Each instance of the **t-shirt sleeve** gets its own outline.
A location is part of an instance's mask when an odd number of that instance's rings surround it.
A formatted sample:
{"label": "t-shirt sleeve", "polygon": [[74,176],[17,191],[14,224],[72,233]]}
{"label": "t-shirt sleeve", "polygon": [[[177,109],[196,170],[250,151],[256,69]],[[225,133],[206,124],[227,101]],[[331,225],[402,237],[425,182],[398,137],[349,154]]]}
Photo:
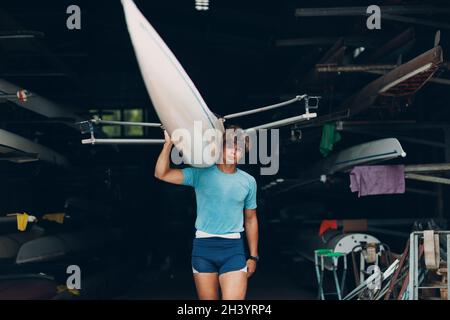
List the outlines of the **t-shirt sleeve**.
{"label": "t-shirt sleeve", "polygon": [[182,185],[184,185],[191,186],[195,188],[197,184],[199,172],[199,169],[194,167],[189,167],[182,169],[183,176],[183,180]]}
{"label": "t-shirt sleeve", "polygon": [[250,185],[250,189],[245,199],[244,209],[256,209],[257,205],[256,197],[257,191],[257,185],[255,179],[252,179]]}

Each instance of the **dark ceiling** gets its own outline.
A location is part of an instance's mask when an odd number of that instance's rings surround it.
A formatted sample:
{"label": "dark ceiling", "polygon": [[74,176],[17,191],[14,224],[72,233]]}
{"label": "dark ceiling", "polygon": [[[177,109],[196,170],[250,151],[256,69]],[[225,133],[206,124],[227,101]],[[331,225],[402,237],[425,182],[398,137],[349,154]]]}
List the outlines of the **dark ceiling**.
{"label": "dark ceiling", "polygon": [[[383,19],[381,30],[367,30],[365,16],[314,17],[295,17],[297,8],[340,7],[344,13],[348,6],[370,6],[374,1],[293,1],[289,0],[267,1],[210,1],[210,11],[200,12],[194,9],[194,0],[152,1],[136,0],[136,4],[170,47],[194,82],[212,111],[221,115],[269,104],[303,93],[323,95],[319,115],[335,110],[343,101],[380,76],[364,72],[330,73],[318,77],[313,68],[340,39],[346,46],[341,64],[365,64],[379,48],[404,32],[412,32],[413,38],[388,54],[380,56],[370,63],[396,64],[407,61],[432,48],[437,30],[441,30],[441,42],[445,62],[435,75],[447,84],[429,82],[398,112],[391,112],[384,107],[377,105],[358,116],[359,119],[377,121],[405,120],[422,123],[441,122],[449,123],[450,118],[447,52],[450,48],[449,14],[440,12],[439,7],[448,6],[448,1],[408,1],[404,0],[376,1],[380,6],[436,6],[436,11],[405,15],[409,22]],[[60,1],[3,1],[0,5],[0,77],[57,102],[80,110],[120,108],[145,108],[148,112],[147,121],[158,121],[142,81],[128,34],[120,1]],[[25,112],[12,103],[2,103],[0,109],[1,127],[50,146],[81,166],[83,181],[79,181],[81,188],[97,173],[99,182],[105,181],[104,173],[123,174],[133,204],[139,193],[144,203],[148,197],[147,183],[152,180],[155,194],[165,189],[153,180],[152,172],[159,147],[121,147],[117,149],[81,145],[80,133],[61,124],[16,125],[8,122],[8,118],[42,120],[42,116]],[[411,138],[443,144],[442,132],[426,130],[418,126],[400,132],[391,128],[386,133],[379,128],[368,134],[343,133],[343,140],[335,146],[335,151],[387,135],[409,137],[401,143],[408,154],[405,163],[428,163],[445,161],[442,145],[437,148],[425,143],[412,142]],[[302,140],[293,143],[289,141],[289,128],[283,130],[279,177],[296,177],[312,164],[323,158],[319,151],[321,127],[304,129]],[[66,27],[66,7],[76,3],[81,9],[81,30],[70,31]],[[341,184],[338,191],[320,193],[320,202],[324,194],[341,207],[343,213],[350,215],[344,200],[352,196]],[[242,120],[241,124],[245,126],[283,115],[271,114]],[[304,113],[297,103],[284,111],[284,116]],[[417,210],[416,194],[408,195],[410,210]],[[271,181],[273,177],[258,177],[259,187]],[[289,194],[282,199],[288,203],[302,200]],[[355,48],[366,48],[359,57],[353,58]],[[27,177],[23,166],[10,176],[15,179],[18,171]],[[139,183],[128,183],[127,177],[139,177]],[[159,137],[161,132],[156,131],[148,136]],[[423,202],[424,211],[429,209],[429,202]],[[373,207],[374,214],[379,215],[379,207]],[[171,199],[173,190],[166,186]],[[313,199],[305,195],[305,202]],[[355,216],[360,207],[355,205]],[[27,35],[18,38],[13,35]]]}
{"label": "dark ceiling", "polygon": [[[400,59],[405,62],[432,48],[436,31],[441,29],[441,43],[445,60],[450,41],[449,15],[438,11],[447,2],[393,0],[375,2],[381,6],[433,6],[438,9],[405,16],[418,20],[409,23],[382,19],[382,30],[368,30],[365,16],[312,17],[295,17],[297,8],[340,7],[343,11],[350,6],[369,6],[373,1],[292,1],[210,1],[210,10],[202,12],[195,10],[194,0],[154,1],[136,0],[136,4],[170,47],[194,82],[212,111],[222,115],[257,106],[267,105],[303,93],[323,95],[319,114],[333,111],[340,103],[379,76],[362,72],[323,75],[311,83],[311,72],[329,49],[341,38],[346,47],[342,62],[346,64],[364,63],[378,48],[407,30],[413,30],[413,39],[389,54],[378,58],[374,63],[396,64]],[[0,55],[0,77],[55,101],[81,110],[119,108],[145,108],[148,112],[147,121],[158,121],[142,81],[128,34],[120,1],[63,1],[30,2],[3,1],[0,7]],[[364,117],[377,120],[400,119],[419,121],[441,121],[450,118],[447,102],[449,95],[448,84],[427,83],[415,96],[412,106],[404,109],[402,113],[387,114],[377,111]],[[66,25],[66,7],[76,3],[81,9],[81,30],[67,30]],[[301,161],[309,162],[319,155],[317,147],[321,132],[315,131],[297,151],[304,153],[309,140],[313,142],[312,158],[302,157]],[[273,114],[242,120],[244,126],[266,120]],[[445,80],[450,77],[445,63],[435,75]],[[354,60],[353,53],[360,46],[366,50]],[[361,138],[353,137],[345,141],[350,145],[357,143]],[[32,38],[10,38],[13,34],[32,35]],[[298,107],[292,107],[286,114],[298,114]],[[287,159],[284,164],[291,165]]]}
{"label": "dark ceiling", "polygon": [[[336,6],[336,1],[247,1],[238,3],[227,1],[211,1],[209,12],[199,12],[194,9],[194,1],[175,1],[136,1],[137,5],[171,48],[195,83],[213,111],[220,114],[228,113],[251,106],[267,104],[279,100],[281,96],[303,93],[305,89],[298,85],[306,74],[340,36],[348,40],[347,53],[349,57],[357,46],[365,47],[367,54],[410,27],[415,29],[415,44],[404,50],[403,59],[407,60],[432,47],[436,27],[383,20],[382,30],[370,31],[365,26],[365,17],[358,16],[328,17],[295,17],[295,8]],[[54,1],[29,2],[25,7],[21,2],[10,1],[1,3],[0,30],[4,33],[19,31],[24,32],[31,31],[37,35],[34,39],[0,39],[1,56],[0,67],[1,77],[48,97],[74,105],[79,108],[98,108],[144,106],[150,105],[136,62],[127,31],[120,1]],[[82,29],[70,31],[66,27],[66,7],[71,4],[79,4],[82,14]],[[343,76],[344,80],[352,79],[352,83],[337,83],[336,99],[342,99],[355,89],[354,80],[360,78],[366,82],[375,77],[358,74]],[[298,39],[310,40],[310,45],[279,46],[277,40]],[[382,1],[379,5],[421,5],[430,3],[426,1]],[[340,1],[339,6],[361,6],[373,4],[369,1]],[[435,22],[448,20],[448,16],[437,15],[425,18]],[[446,30],[442,30],[444,51],[449,38]],[[325,83],[321,83],[316,90],[320,94]]]}

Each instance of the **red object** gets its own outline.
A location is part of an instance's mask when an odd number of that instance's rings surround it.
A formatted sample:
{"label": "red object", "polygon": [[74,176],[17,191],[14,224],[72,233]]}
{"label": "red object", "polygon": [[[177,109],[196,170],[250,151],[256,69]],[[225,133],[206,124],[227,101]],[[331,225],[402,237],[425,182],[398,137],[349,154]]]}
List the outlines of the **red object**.
{"label": "red object", "polygon": [[26,90],[21,90],[17,91],[17,96],[20,102],[25,102],[27,101],[28,93]]}
{"label": "red object", "polygon": [[332,229],[336,230],[338,228],[337,224],[337,220],[323,220],[321,223],[319,231],[319,236],[321,236],[328,230]]}
{"label": "red object", "polygon": [[4,280],[0,281],[0,300],[41,300],[52,299],[57,293],[56,287],[57,285],[54,281],[46,279],[26,278],[22,279],[18,279]]}

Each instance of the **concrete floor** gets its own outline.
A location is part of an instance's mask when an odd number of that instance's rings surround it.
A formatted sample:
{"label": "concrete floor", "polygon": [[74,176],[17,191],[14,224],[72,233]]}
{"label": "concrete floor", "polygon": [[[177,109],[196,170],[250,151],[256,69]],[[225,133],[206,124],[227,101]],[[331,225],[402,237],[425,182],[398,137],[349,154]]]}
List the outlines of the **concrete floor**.
{"label": "concrete floor", "polygon": [[[311,287],[303,286],[295,280],[292,273],[287,270],[285,266],[282,266],[279,259],[271,259],[272,263],[261,262],[255,275],[250,279],[248,288],[247,299],[253,300],[278,299],[288,300],[315,299],[316,294]],[[183,268],[178,267],[167,272],[144,272],[138,277],[137,284],[126,293],[119,298],[121,299],[145,299],[178,300],[193,300],[197,299],[194,282],[189,267]]]}

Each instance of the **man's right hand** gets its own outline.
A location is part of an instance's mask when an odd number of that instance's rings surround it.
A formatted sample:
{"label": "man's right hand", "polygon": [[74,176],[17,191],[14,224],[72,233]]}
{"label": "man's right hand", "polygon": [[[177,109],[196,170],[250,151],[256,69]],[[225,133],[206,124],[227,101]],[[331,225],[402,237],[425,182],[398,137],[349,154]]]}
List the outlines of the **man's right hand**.
{"label": "man's right hand", "polygon": [[170,168],[170,157],[171,149],[173,142],[168,132],[164,129],[165,141],[164,146],[158,158],[155,168],[154,176],[159,179],[163,181],[175,184],[182,184],[184,177],[181,169],[176,169]]}
{"label": "man's right hand", "polygon": [[174,144],[173,143],[169,134],[166,129],[165,131],[164,129],[165,140],[165,144],[170,146],[170,145]]}

